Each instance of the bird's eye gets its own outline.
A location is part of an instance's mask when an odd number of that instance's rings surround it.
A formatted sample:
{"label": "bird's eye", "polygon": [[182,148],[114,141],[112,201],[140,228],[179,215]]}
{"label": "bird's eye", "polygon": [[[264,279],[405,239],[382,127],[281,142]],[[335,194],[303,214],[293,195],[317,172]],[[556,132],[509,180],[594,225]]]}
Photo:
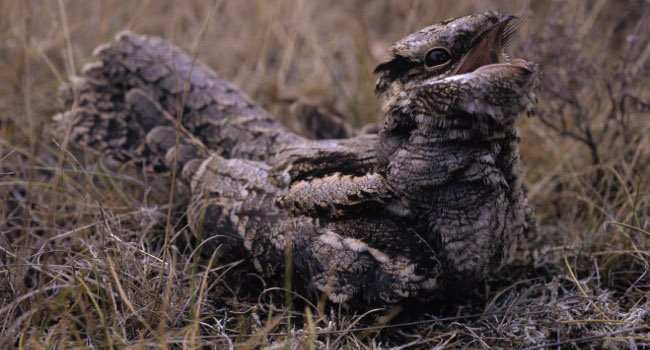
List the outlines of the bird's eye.
{"label": "bird's eye", "polygon": [[428,67],[433,67],[441,65],[446,63],[452,58],[448,50],[443,48],[435,48],[427,52],[425,56],[425,65]]}

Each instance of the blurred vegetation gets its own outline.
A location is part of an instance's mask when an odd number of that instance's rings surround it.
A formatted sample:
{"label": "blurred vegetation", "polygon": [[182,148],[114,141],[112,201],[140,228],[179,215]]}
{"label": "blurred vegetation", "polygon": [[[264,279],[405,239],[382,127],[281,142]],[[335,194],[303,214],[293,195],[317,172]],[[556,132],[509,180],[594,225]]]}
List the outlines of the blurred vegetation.
{"label": "blurred vegetation", "polygon": [[[201,346],[253,348],[259,346],[382,348],[387,347],[537,347],[648,348],[650,343],[650,115],[650,2],[642,0],[614,1],[387,1],[167,1],[5,0],[0,2],[0,323],[0,347],[48,347]],[[73,157],[55,142],[63,135],[52,135],[51,115],[59,111],[56,88],[92,60],[91,51],[123,29],[163,37],[184,48],[191,48],[213,7],[217,9],[199,46],[198,57],[291,125],[287,101],[302,97],[337,113],[356,126],[381,119],[373,93],[373,66],[392,42],[421,27],[446,18],[489,10],[513,13],[525,19],[508,53],[542,64],[544,77],[537,117],[520,121],[521,150],[530,196],[536,208],[540,232],[524,240],[511,264],[486,280],[484,288],[451,303],[444,301],[421,309],[414,322],[372,328],[369,315],[348,314],[343,310],[329,312],[318,307],[292,310],[270,303],[264,292],[259,299],[231,281],[234,267],[201,260],[194,253],[182,215],[182,202],[173,210],[177,245],[164,246],[161,239],[167,211],[152,187],[156,179],[106,172],[93,156]]]}

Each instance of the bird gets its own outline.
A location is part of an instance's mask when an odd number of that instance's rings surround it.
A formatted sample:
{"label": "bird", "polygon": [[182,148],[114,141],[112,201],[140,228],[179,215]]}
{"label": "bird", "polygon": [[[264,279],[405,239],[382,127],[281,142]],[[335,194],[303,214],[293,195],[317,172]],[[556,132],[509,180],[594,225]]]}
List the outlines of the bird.
{"label": "bird", "polygon": [[535,227],[534,214],[525,191],[518,148],[517,122],[522,115],[533,115],[540,78],[539,66],[523,59],[510,59],[504,52],[519,24],[517,17],[491,11],[441,21],[409,35],[393,44],[373,71],[377,78],[375,90],[384,120],[378,132],[339,139],[310,140],[289,131],[274,117],[206,65],[163,39],[122,32],[111,42],[94,50],[98,61],[90,63],[62,89],[63,102],[70,108],[54,116],[59,128],[76,147],[93,149],[121,164],[138,164],[153,174],[174,172],[190,188],[186,212],[190,228],[198,238],[203,250],[220,257],[220,261],[246,260],[269,284],[281,285],[289,277],[294,288],[305,295],[324,296],[332,303],[343,305],[394,305],[410,300],[428,300],[449,286],[465,289],[508,259],[521,236]]}

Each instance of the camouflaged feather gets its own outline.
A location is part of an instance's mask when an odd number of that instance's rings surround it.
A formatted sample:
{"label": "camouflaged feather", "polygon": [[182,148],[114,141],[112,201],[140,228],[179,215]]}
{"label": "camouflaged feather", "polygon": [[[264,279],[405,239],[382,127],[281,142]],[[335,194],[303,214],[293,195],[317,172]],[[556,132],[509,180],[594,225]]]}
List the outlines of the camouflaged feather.
{"label": "camouflaged feather", "polygon": [[[532,226],[532,216],[522,184],[515,126],[517,115],[533,110],[537,77],[536,66],[503,65],[454,75],[483,34],[509,19],[497,13],[489,12],[442,22],[406,37],[394,45],[377,69],[377,92],[385,119],[380,133],[339,140],[310,141],[288,131],[275,118],[201,62],[192,63],[190,55],[163,40],[125,32],[94,52],[99,61],[85,66],[82,77],[74,79],[67,102],[76,106],[56,117],[62,124],[71,123],[71,141],[115,156],[117,160],[141,162],[151,171],[165,171],[177,163],[191,190],[187,214],[192,229],[203,238],[203,250],[218,251],[222,260],[248,259],[269,283],[283,281],[285,254],[291,254],[294,285],[303,293],[327,294],[334,303],[384,304],[434,296],[445,283],[472,282],[505,260],[520,235]],[[423,61],[428,50],[443,45],[452,55],[445,67],[427,67]]]}

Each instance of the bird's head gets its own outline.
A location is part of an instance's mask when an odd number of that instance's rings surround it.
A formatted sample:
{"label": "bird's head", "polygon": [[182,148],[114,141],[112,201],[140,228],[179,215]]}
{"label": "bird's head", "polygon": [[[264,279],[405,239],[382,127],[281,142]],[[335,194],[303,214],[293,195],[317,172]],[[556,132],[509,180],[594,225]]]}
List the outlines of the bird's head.
{"label": "bird's head", "polygon": [[382,109],[386,116],[398,114],[415,116],[419,114],[434,115],[452,115],[456,112],[474,115],[481,115],[499,120],[525,111],[530,114],[536,102],[534,92],[539,80],[538,66],[520,59],[511,60],[503,52],[516,30],[518,21],[515,16],[489,12],[447,20],[425,28],[406,37],[394,44],[374,71],[378,76],[375,91],[382,104]]}

